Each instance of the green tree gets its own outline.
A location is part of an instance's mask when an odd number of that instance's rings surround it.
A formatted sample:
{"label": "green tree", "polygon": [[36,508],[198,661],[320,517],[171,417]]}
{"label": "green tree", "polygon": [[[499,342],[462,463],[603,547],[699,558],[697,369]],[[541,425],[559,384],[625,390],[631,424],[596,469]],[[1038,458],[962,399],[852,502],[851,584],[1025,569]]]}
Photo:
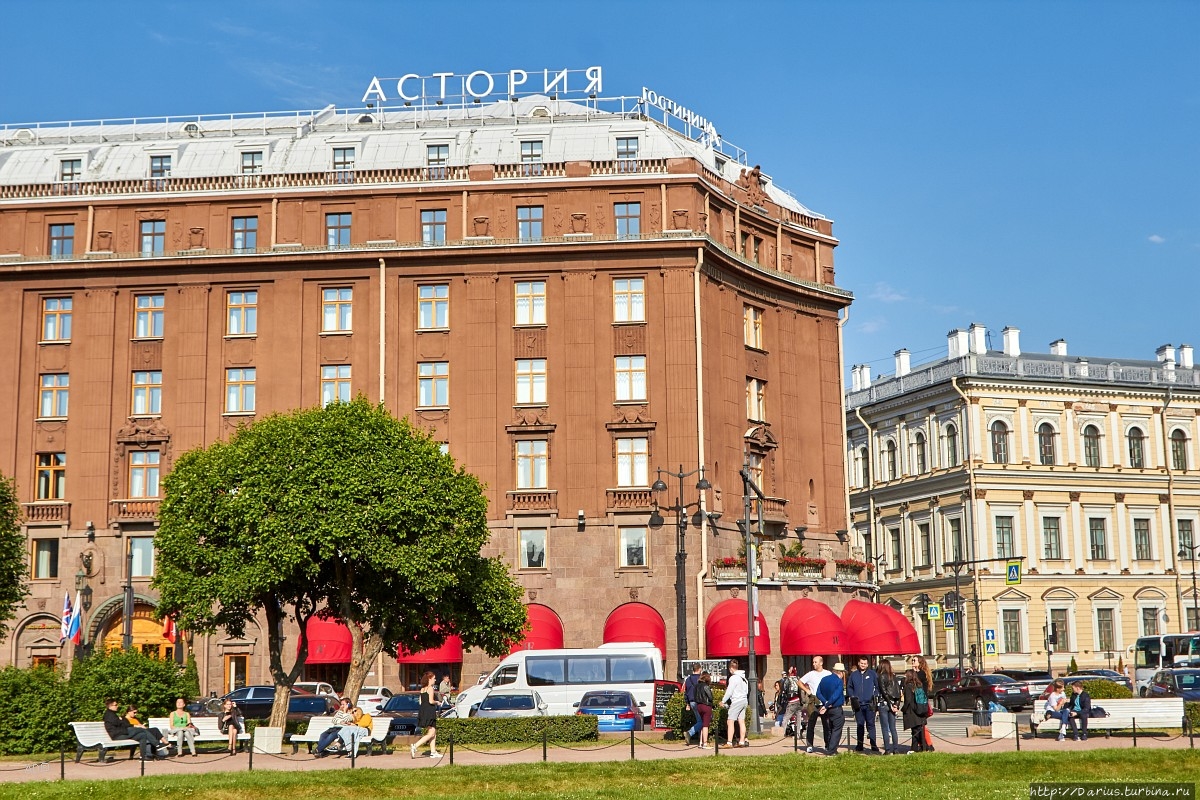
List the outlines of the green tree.
{"label": "green tree", "polygon": [[[207,634],[221,627],[238,636],[260,607],[265,611],[271,675],[278,690],[270,724],[283,726],[289,688],[300,674],[307,656],[306,622],[315,614],[348,622],[355,646],[346,693],[356,692],[376,655],[437,646],[451,633],[461,636],[465,644],[498,656],[526,627],[520,590],[499,561],[480,557],[479,550],[487,540],[486,499],[476,478],[455,465],[429,436],[360,398],[353,402],[271,416],[237,431],[229,441],[184,454],[166,479],[156,546],[159,561],[155,583],[161,594],[159,614],[177,613],[179,627]],[[283,668],[282,625],[289,618],[299,626],[298,654],[290,670]]]}
{"label": "green tree", "polygon": [[0,476],[0,641],[8,634],[7,622],[15,618],[18,608],[28,593],[27,583],[28,571],[26,560],[26,540],[21,528],[21,511],[14,482],[6,477]]}

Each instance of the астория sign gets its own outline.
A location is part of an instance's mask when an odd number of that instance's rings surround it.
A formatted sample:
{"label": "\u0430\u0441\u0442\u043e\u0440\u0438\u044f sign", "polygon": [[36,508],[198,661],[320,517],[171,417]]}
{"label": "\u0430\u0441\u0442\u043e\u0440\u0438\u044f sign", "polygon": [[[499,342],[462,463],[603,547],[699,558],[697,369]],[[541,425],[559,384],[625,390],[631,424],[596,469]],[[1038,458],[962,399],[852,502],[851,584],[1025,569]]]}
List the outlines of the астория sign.
{"label": "\u0430\u0441\u0442\u043e\u0440\u0438\u044f sign", "polygon": [[[413,73],[406,74],[397,79],[373,77],[361,101],[385,103],[390,99],[383,86],[394,84],[394,98],[407,102],[456,98],[482,99],[497,94],[515,98],[520,93],[535,93],[537,83],[527,86],[531,72],[516,69],[503,73],[493,73],[477,70],[466,75],[446,72],[423,76]],[[602,92],[602,67],[592,66],[581,70],[543,70],[540,92],[545,94],[564,93],[594,95]],[[572,74],[576,85],[581,79],[586,84],[582,89],[570,87]],[[448,80],[452,92],[446,92]]]}

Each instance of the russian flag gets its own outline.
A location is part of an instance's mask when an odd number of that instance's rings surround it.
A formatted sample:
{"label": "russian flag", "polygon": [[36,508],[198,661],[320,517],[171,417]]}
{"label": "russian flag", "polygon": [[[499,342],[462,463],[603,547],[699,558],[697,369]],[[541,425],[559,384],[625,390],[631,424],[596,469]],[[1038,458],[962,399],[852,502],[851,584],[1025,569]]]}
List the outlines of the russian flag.
{"label": "russian flag", "polygon": [[77,595],[75,600],[74,611],[72,615],[68,634],[73,643],[78,646],[81,642],[81,619],[82,611],[80,594],[77,590]]}
{"label": "russian flag", "polygon": [[60,644],[69,638],[73,616],[73,609],[69,595],[67,591],[64,598],[64,605],[61,624],[60,635]]}

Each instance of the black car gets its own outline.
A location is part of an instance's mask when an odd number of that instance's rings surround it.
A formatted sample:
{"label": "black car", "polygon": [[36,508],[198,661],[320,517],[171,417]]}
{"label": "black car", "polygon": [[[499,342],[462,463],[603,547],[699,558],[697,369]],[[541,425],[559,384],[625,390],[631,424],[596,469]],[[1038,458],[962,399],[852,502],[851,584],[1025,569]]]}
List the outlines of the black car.
{"label": "black car", "polygon": [[1084,669],[1071,673],[1068,677],[1084,676],[1087,680],[1094,679],[1100,679],[1112,681],[1126,687],[1132,692],[1133,688],[1132,681],[1119,672],[1107,669]]}
{"label": "black car", "polygon": [[389,737],[402,736],[416,736],[420,731],[418,724],[418,714],[420,706],[420,692],[405,692],[393,695],[385,704],[382,710],[377,716],[382,717],[390,717]]}
{"label": "black car", "polygon": [[1041,695],[1049,684],[1053,683],[1054,678],[1050,672],[1043,670],[997,669],[994,674],[1003,675],[1016,681],[1026,683],[1029,694],[1035,697]]}
{"label": "black car", "polygon": [[[206,715],[216,715],[220,713],[225,699],[231,699],[239,708],[246,719],[269,718],[275,697],[275,687],[268,685],[243,687],[218,698],[211,698],[200,703],[200,708],[191,713]],[[316,695],[302,690],[292,689],[288,712],[288,719],[306,719],[313,716],[333,714],[337,704],[329,697]]]}
{"label": "black car", "polygon": [[998,674],[976,674],[968,676],[961,681],[941,689],[935,695],[936,708],[940,711],[955,709],[986,710],[993,701],[1013,712],[1032,705],[1032,700],[1026,684],[1018,682],[1007,676]]}

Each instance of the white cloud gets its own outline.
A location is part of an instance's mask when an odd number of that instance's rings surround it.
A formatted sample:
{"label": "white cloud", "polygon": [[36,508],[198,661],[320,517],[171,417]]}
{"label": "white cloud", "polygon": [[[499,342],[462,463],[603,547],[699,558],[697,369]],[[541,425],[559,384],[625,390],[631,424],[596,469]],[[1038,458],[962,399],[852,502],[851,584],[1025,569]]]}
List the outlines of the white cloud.
{"label": "white cloud", "polygon": [[872,334],[878,332],[886,327],[886,320],[877,318],[876,319],[866,320],[861,323],[858,327],[859,331],[866,334]]}
{"label": "white cloud", "polygon": [[908,300],[908,296],[903,293],[895,289],[889,284],[882,282],[876,283],[870,295],[871,299],[886,303],[891,303],[900,302]]}
{"label": "white cloud", "polygon": [[1148,241],[1155,244],[1160,244],[1165,243],[1166,239],[1159,235],[1155,234],[1148,237]]}

